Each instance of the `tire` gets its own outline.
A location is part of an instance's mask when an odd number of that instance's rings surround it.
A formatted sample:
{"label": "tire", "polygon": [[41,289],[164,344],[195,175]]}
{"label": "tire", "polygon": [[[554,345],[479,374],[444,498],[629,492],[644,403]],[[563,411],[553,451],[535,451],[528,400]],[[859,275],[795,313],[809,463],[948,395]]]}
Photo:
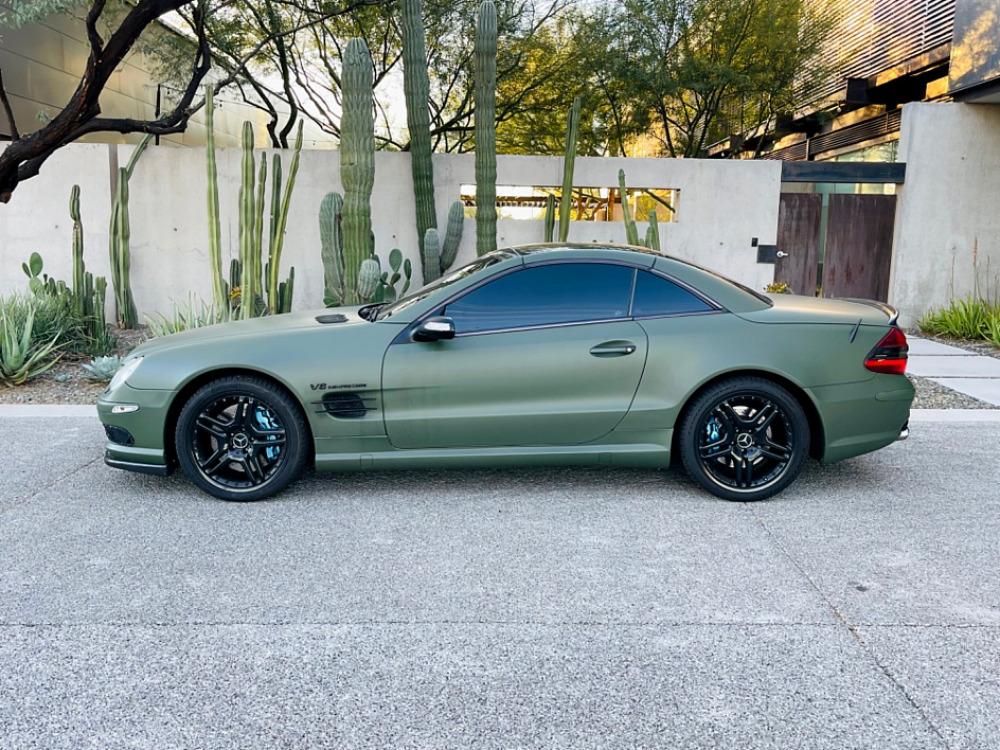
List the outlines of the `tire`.
{"label": "tire", "polygon": [[680,430],[679,445],[684,468],[696,483],[718,497],[733,501],[757,501],[776,495],[793,482],[800,472],[809,448],[810,433],[808,421],[798,400],[785,388],[764,378],[749,376],[738,376],[719,382],[698,396],[685,411]]}
{"label": "tire", "polygon": [[283,389],[262,378],[250,376],[226,376],[200,387],[182,407],[175,429],[175,445],[178,461],[185,475],[202,490],[218,498],[229,501],[255,501],[277,494],[300,476],[310,455],[311,435],[299,404]]}

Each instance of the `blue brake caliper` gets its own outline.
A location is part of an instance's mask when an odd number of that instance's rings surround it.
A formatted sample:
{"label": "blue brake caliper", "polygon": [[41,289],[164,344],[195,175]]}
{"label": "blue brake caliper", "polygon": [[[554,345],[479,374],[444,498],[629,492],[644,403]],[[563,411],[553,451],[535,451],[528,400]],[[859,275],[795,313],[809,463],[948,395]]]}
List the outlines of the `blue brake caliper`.
{"label": "blue brake caliper", "polygon": [[717,417],[713,417],[706,425],[706,442],[710,444],[718,441],[721,435],[721,425]]}
{"label": "blue brake caliper", "polygon": [[[261,406],[257,406],[254,414],[258,427],[263,430],[274,430],[278,429],[278,425],[272,414],[267,410]],[[272,461],[278,456],[281,449],[277,446],[265,448],[265,454],[268,459]],[[278,438],[274,435],[268,435],[266,441],[273,441]]]}

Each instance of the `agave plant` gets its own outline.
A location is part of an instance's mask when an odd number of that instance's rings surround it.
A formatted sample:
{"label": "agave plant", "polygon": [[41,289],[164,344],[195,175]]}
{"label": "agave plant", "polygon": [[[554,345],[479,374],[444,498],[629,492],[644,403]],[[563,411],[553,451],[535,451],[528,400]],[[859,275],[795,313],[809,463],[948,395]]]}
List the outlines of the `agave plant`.
{"label": "agave plant", "polygon": [[35,310],[31,308],[22,322],[17,321],[4,309],[0,314],[0,381],[8,386],[20,385],[42,374],[54,366],[61,356],[58,336],[46,342],[33,341]]}
{"label": "agave plant", "polygon": [[174,303],[172,316],[168,317],[161,314],[146,318],[152,336],[158,337],[181,332],[186,330],[204,327],[223,322],[227,319],[226,311],[199,299],[192,294],[185,302]]}
{"label": "agave plant", "polygon": [[96,382],[110,382],[123,363],[123,358],[117,355],[95,357],[91,362],[81,365],[87,379]]}

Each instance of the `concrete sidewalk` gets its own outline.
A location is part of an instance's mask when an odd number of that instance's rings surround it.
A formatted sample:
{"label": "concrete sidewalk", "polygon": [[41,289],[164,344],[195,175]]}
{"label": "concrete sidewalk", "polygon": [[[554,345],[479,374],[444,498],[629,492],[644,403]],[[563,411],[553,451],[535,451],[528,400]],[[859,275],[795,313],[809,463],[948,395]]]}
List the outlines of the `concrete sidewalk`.
{"label": "concrete sidewalk", "polygon": [[1000,359],[971,352],[967,350],[935,341],[908,335],[909,349],[908,374],[928,378],[934,382],[990,404],[1000,405]]}

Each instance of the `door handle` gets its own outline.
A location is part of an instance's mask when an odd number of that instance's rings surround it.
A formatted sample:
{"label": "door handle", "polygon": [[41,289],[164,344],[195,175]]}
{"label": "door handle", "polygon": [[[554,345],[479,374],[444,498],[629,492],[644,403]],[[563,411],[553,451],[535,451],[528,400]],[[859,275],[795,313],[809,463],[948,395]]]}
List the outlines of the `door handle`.
{"label": "door handle", "polygon": [[776,258],[784,258],[789,256],[789,253],[779,250],[775,252]]}
{"label": "door handle", "polygon": [[594,346],[589,350],[591,355],[597,357],[611,357],[626,356],[635,352],[637,347],[632,341],[608,341]]}

